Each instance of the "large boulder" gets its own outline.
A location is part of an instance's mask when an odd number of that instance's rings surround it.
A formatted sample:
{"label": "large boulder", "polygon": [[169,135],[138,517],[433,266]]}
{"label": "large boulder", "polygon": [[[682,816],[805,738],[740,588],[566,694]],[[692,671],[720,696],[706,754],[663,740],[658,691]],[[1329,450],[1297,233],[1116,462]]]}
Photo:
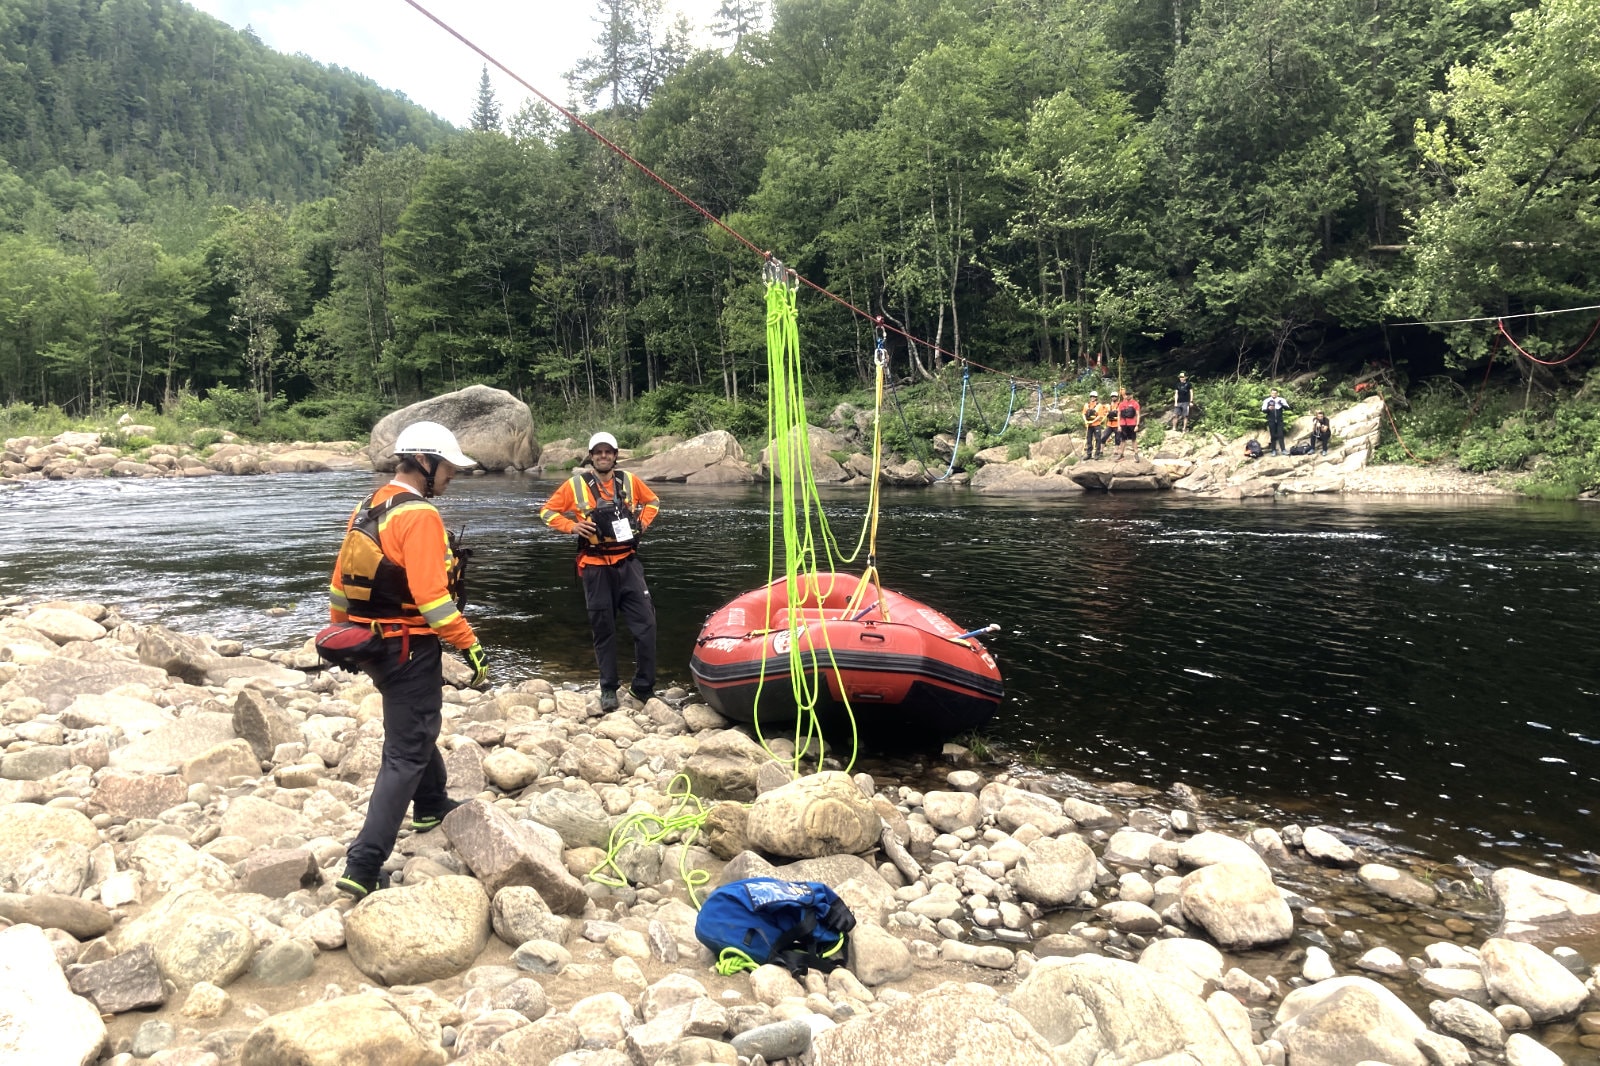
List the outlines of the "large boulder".
{"label": "large boulder", "polygon": [[1012,880],[1019,896],[1046,909],[1057,909],[1071,904],[1084,892],[1093,887],[1097,876],[1098,864],[1092,850],[1080,836],[1043,837],[1027,847],[1016,865]]}
{"label": "large boulder", "polygon": [[827,770],[778,787],[757,797],[748,815],[746,832],[752,847],[777,855],[793,858],[812,858],[830,854],[863,852],[875,846],[881,833],[881,820],[848,773]]}
{"label": "large boulder", "polygon": [[1600,895],[1566,882],[1540,876],[1521,869],[1508,868],[1495,871],[1490,880],[1491,890],[1502,907],[1502,920],[1497,936],[1534,943],[1560,942],[1561,938],[1600,930]]}
{"label": "large boulder", "polygon": [[490,932],[490,898],[478,881],[470,877],[444,876],[413,885],[393,888],[369,896],[345,915],[346,944],[352,962],[366,975],[385,984],[415,984],[454,976],[469,968],[486,945]]}
{"label": "large boulder", "polygon": [[[628,468],[631,472],[645,481],[656,482],[684,481],[694,474],[727,461],[743,463],[744,453],[736,438],[729,431],[713,430],[672,447]],[[748,480],[756,480],[753,470]]]}
{"label": "large boulder", "polygon": [[[849,480],[852,475],[834,456],[850,451],[850,447],[847,441],[826,429],[808,425],[806,429],[810,464],[813,477],[820,483],[835,483]],[[773,461],[773,450],[770,445],[761,452],[759,467],[763,477],[770,472]],[[798,426],[791,433],[798,434]]]}
{"label": "large boulder", "polygon": [[814,1061],[832,1066],[963,1066],[981,1062],[988,1066],[1054,1066],[1049,1046],[1016,1010],[1002,1005],[995,997],[976,994],[952,983],[891,1005],[888,1009],[817,1034],[812,1043]]}
{"label": "large boulder", "polygon": [[1393,992],[1367,977],[1338,977],[1290,992],[1278,1009],[1273,1038],[1286,1048],[1289,1060],[1297,1066],[1353,1066],[1364,1061],[1382,1062],[1394,1066],[1429,1066],[1429,1061],[1415,1042],[1428,1031],[1423,1022]]}
{"label": "large boulder", "polygon": [[1203,941],[1187,938],[1154,939],[1145,947],[1138,960],[1138,965],[1155,971],[1179,984],[1197,996],[1205,995],[1208,987],[1214,988],[1221,985],[1226,965],[1223,955],[1213,946]]}
{"label": "large boulder", "polygon": [[117,925],[109,938],[114,949],[124,953],[148,945],[164,978],[184,990],[204,981],[222,988],[245,972],[259,944],[252,930],[227,910],[210,892],[198,890],[172,892],[139,918]]}
{"label": "large boulder", "polygon": [[98,831],[83,813],[69,808],[48,807],[27,803],[0,805],[0,881],[4,878],[42,842],[57,840],[78,844],[89,850],[100,844]]}
{"label": "large boulder", "polygon": [[1514,1004],[1525,1009],[1536,1023],[1552,1021],[1575,1013],[1587,998],[1588,990],[1580,979],[1554,958],[1533,945],[1502,938],[1492,938],[1485,942],[1480,951],[1484,979],[1489,993],[1497,1002]]}
{"label": "large boulder", "polygon": [[1179,895],[1182,912],[1186,919],[1199,925],[1222,947],[1229,950],[1243,950],[1287,940],[1292,935],[1294,924],[1292,912],[1264,866],[1225,862],[1199,868],[1180,882]]}
{"label": "large boulder", "polygon": [[999,463],[982,467],[973,475],[970,484],[975,491],[988,494],[1040,496],[1057,495],[1076,495],[1084,492],[1084,486],[1068,477],[1051,474],[1041,475],[1021,464]]}
{"label": "large boulder", "polygon": [[71,991],[50,942],[38,926],[18,925],[0,931],[0,1062],[31,1066],[83,1066],[97,1059],[105,1039],[105,1028],[96,1007]]}
{"label": "large boulder", "polygon": [[535,888],[554,912],[566,914],[580,914],[588,900],[581,884],[562,866],[561,857],[533,829],[517,821],[501,809],[477,800],[457,808],[446,817],[442,828],[448,840],[487,892],[492,894],[509,885],[529,885]]}
{"label": "large boulder", "polygon": [[241,1066],[438,1066],[447,1060],[441,1044],[439,1026],[427,1022],[419,1011],[407,1012],[376,995],[363,994],[316,1003],[273,1016],[256,1028],[245,1041],[240,1059]]}
{"label": "large boulder", "polygon": [[157,623],[140,632],[137,647],[140,663],[160,669],[190,684],[205,684],[206,665],[216,656],[211,648],[200,638],[174,631]]}
{"label": "large boulder", "polygon": [[1058,1063],[1093,1063],[1097,1066],[1129,1066],[1158,1061],[1167,1066],[1250,1066],[1229,1039],[1219,1022],[1197,995],[1159,973],[1130,962],[1091,955],[1040,960],[1013,993],[1011,1003],[1054,1048]]}
{"label": "large boulder", "polygon": [[385,416],[370,432],[370,453],[374,470],[393,471],[397,466],[392,445],[405,426],[421,421],[432,421],[442,424],[454,433],[462,450],[486,470],[526,469],[538,464],[539,452],[530,411],[526,404],[505,391],[476,384],[464,389],[422,401]]}

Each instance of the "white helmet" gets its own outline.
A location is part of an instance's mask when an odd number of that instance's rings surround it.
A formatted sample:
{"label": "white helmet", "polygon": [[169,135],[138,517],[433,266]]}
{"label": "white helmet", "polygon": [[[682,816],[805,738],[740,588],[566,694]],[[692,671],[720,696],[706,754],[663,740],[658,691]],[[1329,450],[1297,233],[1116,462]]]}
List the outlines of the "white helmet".
{"label": "white helmet", "polygon": [[459,468],[475,466],[475,461],[462,452],[455,436],[449,429],[438,423],[430,421],[422,421],[411,424],[401,431],[394,444],[393,450],[396,455],[417,454],[437,456]]}
{"label": "white helmet", "polygon": [[593,434],[589,441],[588,450],[591,454],[596,447],[602,444],[609,445],[614,451],[618,449],[618,443],[616,438],[609,432],[601,431]]}

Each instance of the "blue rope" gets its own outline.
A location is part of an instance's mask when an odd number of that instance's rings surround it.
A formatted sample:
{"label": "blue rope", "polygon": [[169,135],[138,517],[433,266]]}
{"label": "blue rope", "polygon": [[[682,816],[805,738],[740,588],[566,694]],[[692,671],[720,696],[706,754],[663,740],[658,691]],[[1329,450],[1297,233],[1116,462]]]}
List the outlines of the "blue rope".
{"label": "blue rope", "polygon": [[945,474],[935,479],[936,483],[947,479],[952,476],[963,437],[964,418],[970,377],[970,366],[963,364],[962,390],[958,415],[958,423],[956,430],[955,440],[949,465]]}
{"label": "blue rope", "polygon": [[1042,425],[1042,417],[1043,399],[1044,391],[1041,383],[1037,388],[1036,426]]}
{"label": "blue rope", "polygon": [[1010,383],[1010,395],[1008,399],[1008,409],[1002,426],[999,432],[1003,435],[1007,431],[1014,411],[1016,395],[1018,390],[1017,383],[1013,378]]}

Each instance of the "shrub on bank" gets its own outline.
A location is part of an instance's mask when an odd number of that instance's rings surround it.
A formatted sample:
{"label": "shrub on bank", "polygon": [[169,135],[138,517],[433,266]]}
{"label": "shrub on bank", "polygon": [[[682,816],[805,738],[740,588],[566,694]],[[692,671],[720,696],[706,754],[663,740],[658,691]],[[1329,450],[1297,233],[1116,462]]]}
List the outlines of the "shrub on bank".
{"label": "shrub on bank", "polygon": [[[1570,498],[1600,486],[1600,368],[1595,368],[1575,393],[1530,398],[1524,390],[1496,390],[1476,395],[1445,379],[1430,381],[1416,391],[1408,408],[1395,414],[1406,447],[1423,461],[1452,460],[1468,471],[1523,473],[1517,487],[1526,494],[1548,498]],[[1381,462],[1408,462],[1409,457],[1388,426],[1375,458]]]}

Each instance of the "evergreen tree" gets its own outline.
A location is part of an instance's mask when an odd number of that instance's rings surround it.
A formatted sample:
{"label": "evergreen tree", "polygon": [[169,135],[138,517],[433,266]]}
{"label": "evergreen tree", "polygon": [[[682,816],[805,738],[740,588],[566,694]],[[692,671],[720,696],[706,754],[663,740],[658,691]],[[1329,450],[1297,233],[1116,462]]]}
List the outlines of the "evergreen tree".
{"label": "evergreen tree", "polygon": [[500,110],[487,69],[486,63],[482,68],[476,103],[470,121],[470,128],[480,132],[498,132],[500,128]]}
{"label": "evergreen tree", "polygon": [[378,146],[375,117],[365,93],[357,93],[354,103],[344,125],[339,150],[341,158],[340,174],[361,166],[369,152]]}
{"label": "evergreen tree", "polygon": [[713,35],[720,39],[732,39],[731,52],[736,55],[743,54],[746,49],[745,40],[757,31],[767,5],[761,0],[722,0],[715,15],[712,30]]}

